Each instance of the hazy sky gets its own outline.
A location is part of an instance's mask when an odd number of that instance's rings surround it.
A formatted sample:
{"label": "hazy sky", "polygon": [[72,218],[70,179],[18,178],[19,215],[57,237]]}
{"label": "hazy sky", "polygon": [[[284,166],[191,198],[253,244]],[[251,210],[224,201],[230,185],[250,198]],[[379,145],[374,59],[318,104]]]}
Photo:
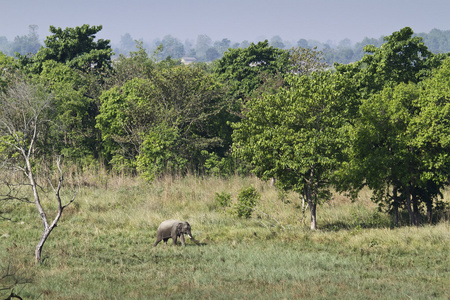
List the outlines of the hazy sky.
{"label": "hazy sky", "polygon": [[62,28],[80,26],[84,24],[95,25],[103,25],[103,29],[97,37],[109,39],[114,43],[119,43],[121,36],[128,32],[134,39],[142,39],[149,42],[156,38],[161,38],[169,34],[183,41],[187,39],[194,40],[200,34],[205,34],[214,40],[226,38],[238,43],[244,40],[254,41],[279,35],[283,40],[296,41],[302,38],[325,42],[329,40],[336,42],[348,37],[353,42],[361,41],[365,36],[377,38],[383,35],[388,35],[406,26],[411,27],[415,33],[428,32],[432,29],[450,30],[450,0],[157,0],[0,0],[0,36],[5,36],[12,42],[15,36],[28,34],[28,25],[39,25],[39,35],[41,40],[48,36],[50,25]]}

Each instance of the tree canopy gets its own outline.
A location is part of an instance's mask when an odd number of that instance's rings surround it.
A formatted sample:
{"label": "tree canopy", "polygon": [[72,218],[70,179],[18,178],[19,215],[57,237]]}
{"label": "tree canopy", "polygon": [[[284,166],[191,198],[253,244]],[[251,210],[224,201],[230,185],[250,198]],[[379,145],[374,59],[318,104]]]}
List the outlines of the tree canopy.
{"label": "tree canopy", "polygon": [[[355,192],[367,185],[382,208],[397,215],[400,208],[408,210],[412,224],[420,224],[420,214],[426,209],[430,217],[439,204],[439,195],[449,182],[448,133],[449,64],[446,54],[432,54],[423,41],[408,26],[380,40],[368,40],[361,59],[349,64],[337,64],[330,71],[325,61],[325,52],[315,49],[309,41],[299,39],[299,46],[288,50],[274,47],[282,42],[279,37],[263,42],[234,45],[227,38],[215,43],[207,36],[199,36],[195,47],[168,35],[154,53],[148,55],[141,41],[134,44],[137,50],[111,61],[112,50],[108,40],[95,39],[102,26],[83,26],[63,29],[50,26],[51,34],[36,54],[20,55],[15,59],[0,53],[0,91],[5,92],[14,84],[16,76],[26,77],[38,86],[44,86],[51,107],[46,115],[48,125],[39,138],[39,148],[32,155],[43,160],[56,152],[78,167],[102,163],[111,171],[119,170],[151,180],[165,173],[182,174],[192,171],[202,174],[220,174],[226,176],[250,169],[263,180],[275,178],[279,189],[297,191],[310,206],[312,218],[312,228],[316,227],[316,205],[327,200],[331,186],[343,192]],[[210,63],[195,63],[184,66],[178,58],[189,49],[204,57],[221,57]],[[124,46],[130,47],[131,36],[124,36]],[[349,46],[346,40],[341,46]]]}
{"label": "tree canopy", "polygon": [[348,113],[353,109],[351,100],[353,96],[348,89],[349,85],[344,77],[326,72],[321,72],[302,77],[294,76],[288,78],[288,88],[281,89],[279,93],[262,97],[248,102],[244,119],[239,123],[235,123],[233,136],[234,148],[238,155],[251,164],[256,175],[264,180],[275,177],[278,186],[286,190],[295,190],[304,196],[311,209],[311,228],[316,229],[316,205],[329,197],[329,192],[335,171],[342,160],[343,150],[347,141],[346,133]]}
{"label": "tree canopy", "polygon": [[109,40],[100,39],[94,42],[95,34],[101,30],[103,26],[90,26],[86,24],[80,27],[62,29],[50,26],[51,35],[46,38],[44,42],[45,46],[40,49],[34,56],[30,57],[19,54],[19,62],[23,65],[27,66],[34,72],[40,72],[42,69],[42,65],[45,61],[52,60],[65,64],[67,64],[71,67],[84,71],[93,68],[100,69],[103,67],[110,67],[112,51]]}

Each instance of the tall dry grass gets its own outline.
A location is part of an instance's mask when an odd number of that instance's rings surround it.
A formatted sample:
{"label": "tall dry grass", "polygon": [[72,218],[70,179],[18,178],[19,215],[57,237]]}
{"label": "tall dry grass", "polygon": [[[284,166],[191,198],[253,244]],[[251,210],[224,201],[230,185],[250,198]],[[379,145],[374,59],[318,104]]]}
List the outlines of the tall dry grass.
{"label": "tall dry grass", "polygon": [[[83,170],[71,169],[65,177],[64,202],[78,190],[76,201],[64,211],[60,224],[51,235],[44,248],[44,263],[36,269],[33,260],[33,249],[40,235],[42,224],[33,206],[23,206],[19,202],[11,212],[12,221],[0,222],[0,270],[12,263],[19,274],[33,282],[19,286],[23,298],[64,299],[93,298],[98,299],[129,298],[133,299],[208,298],[255,298],[262,299],[285,298],[359,299],[364,298],[429,298],[444,299],[450,293],[445,284],[450,277],[449,263],[450,251],[450,226],[446,219],[433,226],[392,228],[389,216],[377,210],[377,206],[370,201],[370,191],[364,190],[355,202],[340,194],[334,193],[332,199],[318,208],[318,231],[310,231],[308,209],[303,216],[301,197],[295,193],[283,194],[268,183],[253,177],[235,177],[166,176],[149,183],[135,177],[111,173],[93,168]],[[187,248],[151,248],[156,236],[156,229],[161,221],[170,218],[190,221],[194,235],[200,242],[200,247],[187,240]],[[250,186],[255,187],[262,197],[250,219],[238,218],[233,212],[233,205],[225,209],[215,202],[216,193],[230,193],[235,204],[240,190]],[[50,195],[42,203],[49,208],[55,208]]]}

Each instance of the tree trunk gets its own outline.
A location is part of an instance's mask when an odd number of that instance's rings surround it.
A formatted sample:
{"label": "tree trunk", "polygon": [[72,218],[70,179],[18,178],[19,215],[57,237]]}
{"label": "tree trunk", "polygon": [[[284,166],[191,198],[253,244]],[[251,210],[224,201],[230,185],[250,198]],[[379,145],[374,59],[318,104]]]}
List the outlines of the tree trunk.
{"label": "tree trunk", "polygon": [[415,225],[415,218],[411,205],[411,192],[410,187],[407,188],[406,197],[406,208],[408,212],[410,220],[410,225]]}
{"label": "tree trunk", "polygon": [[393,213],[394,223],[395,227],[398,227],[399,225],[399,211],[397,206],[394,206],[393,209]]}
{"label": "tree trunk", "polygon": [[311,176],[309,181],[306,184],[306,198],[309,208],[310,206],[311,220],[311,228],[312,230],[316,230],[317,229],[316,210],[316,203],[313,198],[312,191],[312,176]]}
{"label": "tree trunk", "polygon": [[432,207],[433,205],[432,200],[431,198],[429,202],[428,200],[426,207],[427,205],[427,219],[429,224],[431,225],[432,223]]}
{"label": "tree trunk", "polygon": [[46,214],[41,204],[36,182],[33,174],[29,157],[25,157],[27,165],[27,173],[30,183],[32,187],[35,200],[35,204],[38,210],[43,223],[44,229],[39,242],[36,247],[35,252],[35,262],[38,263],[41,261],[41,255],[43,247],[47,239],[52,231],[56,226],[61,217],[64,208],[71,204],[75,200],[75,195],[69,203],[63,206],[61,200],[60,195],[60,191],[63,179],[62,172],[60,168],[60,161],[58,157],[57,162],[57,166],[60,173],[59,183],[56,189],[52,186],[54,190],[58,205],[58,210],[56,215],[51,224],[49,225]]}
{"label": "tree trunk", "polygon": [[317,228],[316,209],[316,203],[309,203],[311,216],[311,228],[312,230],[316,230]]}
{"label": "tree trunk", "polygon": [[398,191],[397,186],[394,186],[393,191],[393,210],[394,224],[397,228],[398,227],[399,219],[399,211],[398,209],[400,204],[398,198]]}
{"label": "tree trunk", "polygon": [[415,193],[413,193],[412,196],[412,201],[414,213],[414,221],[415,221],[414,225],[419,226],[421,224],[420,209],[419,211],[418,201],[417,197]]}
{"label": "tree trunk", "polygon": [[48,227],[50,228],[45,229],[38,244],[37,245],[35,251],[35,262],[36,264],[40,262],[41,260],[41,255],[43,247],[48,237],[53,229],[53,228]]}

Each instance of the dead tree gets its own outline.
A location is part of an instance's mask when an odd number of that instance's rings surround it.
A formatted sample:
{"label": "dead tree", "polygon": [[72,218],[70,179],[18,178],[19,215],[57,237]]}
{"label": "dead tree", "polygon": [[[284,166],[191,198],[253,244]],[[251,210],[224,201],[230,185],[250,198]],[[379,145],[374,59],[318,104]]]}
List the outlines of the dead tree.
{"label": "dead tree", "polygon": [[[53,189],[58,206],[56,217],[50,223],[42,205],[39,192],[41,191],[38,186],[37,179],[33,165],[37,162],[37,154],[45,149],[39,149],[38,143],[39,139],[49,128],[51,121],[48,116],[51,109],[51,105],[52,95],[41,85],[32,83],[22,78],[17,78],[11,82],[5,92],[0,92],[0,165],[3,171],[13,175],[20,171],[25,176],[26,182],[9,182],[10,186],[14,184],[25,184],[31,188],[35,205],[43,223],[44,229],[39,242],[36,247],[35,254],[36,263],[41,262],[41,255],[44,244],[52,231],[56,226],[61,217],[63,211],[68,205],[74,201],[75,195],[67,204],[63,205],[60,195],[63,179],[59,156],[56,160],[56,163],[59,174],[58,183],[56,187],[50,183]],[[10,176],[11,180],[14,180],[14,176]],[[8,196],[14,195],[11,191]],[[16,199],[20,198],[15,194]]]}

